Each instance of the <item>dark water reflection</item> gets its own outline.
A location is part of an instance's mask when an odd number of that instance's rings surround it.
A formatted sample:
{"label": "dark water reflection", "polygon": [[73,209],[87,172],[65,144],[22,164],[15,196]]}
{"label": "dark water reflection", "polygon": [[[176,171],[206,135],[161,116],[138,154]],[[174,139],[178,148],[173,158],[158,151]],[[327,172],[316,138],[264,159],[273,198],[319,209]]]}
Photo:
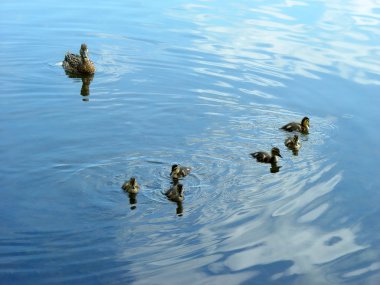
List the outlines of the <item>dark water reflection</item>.
{"label": "dark water reflection", "polygon": [[[377,284],[380,279],[379,199],[378,150],[379,135],[375,124],[380,121],[378,88],[380,81],[378,29],[380,5],[375,1],[334,3],[326,1],[212,2],[208,1],[124,2],[115,0],[102,3],[68,1],[61,5],[39,1],[27,2],[3,1],[0,5],[0,84],[1,88],[0,121],[1,188],[0,193],[0,284],[172,284],[180,282],[187,284]],[[60,63],[66,51],[75,49],[85,41],[98,71],[94,77],[73,77],[65,74]],[[181,181],[185,190],[185,198],[181,205],[170,201],[161,193],[171,186],[170,170],[173,163],[191,166],[193,171]],[[310,134],[299,136],[302,146],[297,155],[283,145],[288,134],[277,129],[286,123],[299,120],[305,116],[310,117]],[[275,165],[257,163],[248,154],[259,149],[267,150],[275,146],[281,149],[282,159]],[[136,197],[130,196],[120,189],[121,183],[133,175],[142,187]]]}
{"label": "dark water reflection", "polygon": [[87,102],[89,101],[90,89],[90,85],[94,77],[94,75],[81,75],[70,73],[65,71],[66,75],[70,78],[81,79],[82,83],[80,94],[81,95],[83,96],[82,100]]}

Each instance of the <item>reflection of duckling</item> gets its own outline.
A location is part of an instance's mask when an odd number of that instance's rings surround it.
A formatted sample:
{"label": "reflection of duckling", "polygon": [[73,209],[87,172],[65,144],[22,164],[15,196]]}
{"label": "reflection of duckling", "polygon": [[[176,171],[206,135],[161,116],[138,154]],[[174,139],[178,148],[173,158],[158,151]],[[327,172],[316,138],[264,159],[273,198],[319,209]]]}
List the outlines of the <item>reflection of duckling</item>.
{"label": "reflection of duckling", "polygon": [[136,177],[131,177],[129,181],[125,181],[121,188],[126,192],[130,194],[137,194],[140,188],[135,178]]}
{"label": "reflection of duckling", "polygon": [[280,168],[283,166],[278,166],[277,163],[271,163],[271,165],[270,172],[272,173],[276,173],[280,171]]}
{"label": "reflection of duckling", "polygon": [[176,214],[179,216],[182,216],[183,214],[183,207],[182,202],[177,202]]}
{"label": "reflection of duckling", "polygon": [[94,74],[95,72],[95,67],[93,62],[89,59],[87,45],[82,43],[80,51],[80,55],[73,54],[69,52],[66,53],[63,63],[63,67],[67,72],[79,74]]}
{"label": "reflection of duckling", "polygon": [[137,194],[133,193],[130,193],[128,194],[129,198],[129,202],[131,206],[130,209],[132,210],[136,209],[137,200],[136,198]]}
{"label": "reflection of duckling", "polygon": [[260,152],[251,153],[250,155],[255,158],[258,162],[269,163],[276,163],[277,161],[277,156],[282,157],[280,153],[280,151],[277,147],[273,147],[270,155],[269,153],[260,151]]}
{"label": "reflection of duckling", "polygon": [[170,175],[173,179],[178,179],[186,176],[190,173],[191,169],[190,167],[186,167],[175,164],[173,166],[172,164],[172,169]]}
{"label": "reflection of duckling", "polygon": [[183,185],[181,184],[178,184],[174,185],[168,190],[164,193],[168,198],[170,200],[174,202],[181,202],[184,200],[183,189]]}
{"label": "reflection of duckling", "polygon": [[301,123],[292,122],[287,124],[280,128],[283,130],[288,131],[290,132],[295,131],[296,131],[300,132],[304,134],[308,134],[309,130],[309,119],[308,117],[304,117],[301,122]]}
{"label": "reflection of duckling", "polygon": [[299,141],[299,139],[298,135],[294,135],[292,139],[292,137],[287,138],[285,141],[285,146],[286,146],[290,149],[297,151],[300,149],[301,145]]}

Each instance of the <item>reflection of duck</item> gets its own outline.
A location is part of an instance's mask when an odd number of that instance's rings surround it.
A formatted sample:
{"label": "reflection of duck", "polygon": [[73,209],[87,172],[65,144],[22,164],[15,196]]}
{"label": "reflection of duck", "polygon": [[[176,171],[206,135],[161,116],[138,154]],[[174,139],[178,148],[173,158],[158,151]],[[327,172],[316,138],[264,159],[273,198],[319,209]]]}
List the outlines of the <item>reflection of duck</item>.
{"label": "reflection of duck", "polygon": [[186,176],[190,173],[191,169],[190,167],[181,166],[176,164],[174,164],[173,166],[172,164],[172,169],[170,175],[173,179],[178,179]]}
{"label": "reflection of duck", "polygon": [[[75,74],[65,71],[66,75],[70,78],[80,78],[82,81],[82,85],[80,94],[83,96],[89,96],[90,94],[90,85],[94,77],[94,75],[93,74],[87,75]],[[84,101],[88,101],[88,98],[84,97],[86,98],[83,98]]]}
{"label": "reflection of duck", "polygon": [[270,155],[269,153],[260,151],[260,152],[251,153],[251,156],[257,160],[258,162],[269,163],[276,163],[277,161],[277,156],[282,157],[280,153],[280,151],[277,147],[273,147]]}
{"label": "reflection of duck", "polygon": [[81,77],[82,81],[81,94],[83,96],[89,96],[90,94],[90,86],[91,82],[93,79],[93,75],[89,75],[91,76],[83,76]]}
{"label": "reflection of duck", "polygon": [[293,131],[297,131],[304,134],[308,134],[309,130],[309,119],[308,117],[304,117],[301,122],[301,123],[292,122],[287,124],[280,128],[283,130],[291,132]]}
{"label": "reflection of duck", "polygon": [[181,184],[176,184],[174,185],[164,193],[167,197],[170,200],[174,202],[181,202],[184,200],[183,185]]}
{"label": "reflection of duck", "polygon": [[289,137],[286,139],[285,140],[285,146],[286,146],[290,149],[295,150],[293,151],[298,151],[300,149],[301,145],[299,141],[299,139],[298,135],[294,135],[293,137]]}
{"label": "reflection of duck", "polygon": [[94,74],[95,72],[95,67],[93,62],[89,59],[87,46],[86,44],[82,44],[80,50],[80,55],[78,55],[68,52],[66,54],[63,63],[63,68],[68,72],[78,74]]}
{"label": "reflection of duck", "polygon": [[136,177],[131,177],[129,181],[125,181],[122,186],[121,188],[126,192],[130,194],[137,194],[140,188],[135,178]]}

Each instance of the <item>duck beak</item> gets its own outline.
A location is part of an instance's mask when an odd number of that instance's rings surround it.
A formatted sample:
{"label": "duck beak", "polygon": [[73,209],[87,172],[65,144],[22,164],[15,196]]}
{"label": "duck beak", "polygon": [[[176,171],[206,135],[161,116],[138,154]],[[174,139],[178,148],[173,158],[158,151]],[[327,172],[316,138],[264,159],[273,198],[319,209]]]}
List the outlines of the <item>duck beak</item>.
{"label": "duck beak", "polygon": [[278,152],[278,156],[282,158],[281,154],[279,153]]}

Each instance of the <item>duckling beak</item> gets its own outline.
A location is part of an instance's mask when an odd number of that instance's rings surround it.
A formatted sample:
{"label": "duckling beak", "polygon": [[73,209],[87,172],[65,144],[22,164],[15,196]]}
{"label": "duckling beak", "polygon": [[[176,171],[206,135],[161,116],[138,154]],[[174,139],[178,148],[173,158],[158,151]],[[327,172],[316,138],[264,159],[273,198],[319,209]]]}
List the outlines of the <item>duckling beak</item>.
{"label": "duckling beak", "polygon": [[278,156],[282,158],[281,154],[279,153],[278,152]]}

